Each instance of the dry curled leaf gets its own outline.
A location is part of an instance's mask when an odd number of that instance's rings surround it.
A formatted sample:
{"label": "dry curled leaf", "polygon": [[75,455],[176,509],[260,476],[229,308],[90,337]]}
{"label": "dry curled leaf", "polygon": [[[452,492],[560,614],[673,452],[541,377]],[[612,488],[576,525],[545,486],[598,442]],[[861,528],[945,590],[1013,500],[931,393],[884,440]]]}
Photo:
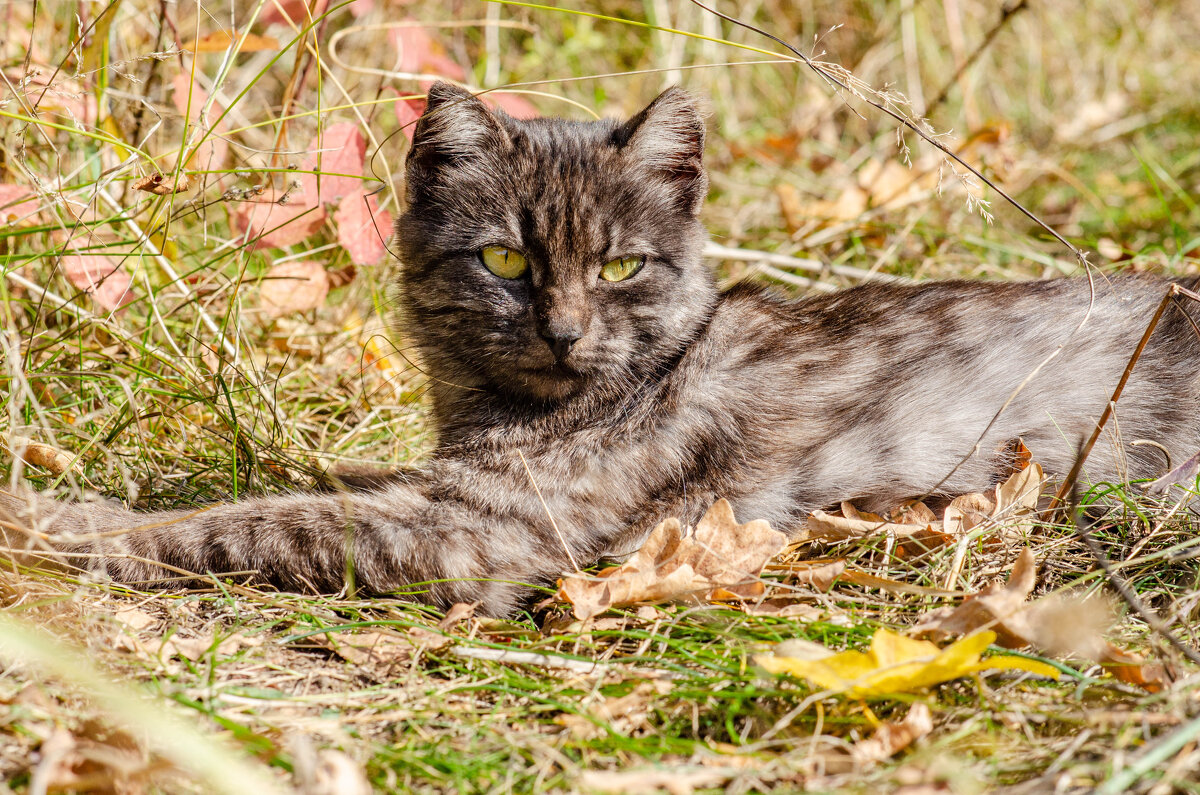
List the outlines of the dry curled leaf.
{"label": "dry curled leaf", "polygon": [[156,173],[145,177],[134,183],[134,189],[158,195],[169,195],[173,193],[185,192],[190,189],[190,179],[187,173],[180,173],[177,180],[170,174]]}
{"label": "dry curled leaf", "polygon": [[1020,553],[1006,584],[1001,585],[996,583],[990,584],[957,607],[940,608],[925,614],[922,619],[911,631],[914,636],[932,638],[936,640],[965,635],[980,629],[990,629],[996,633],[998,644],[1008,648],[1019,648],[1030,644],[1032,632],[1025,603],[1036,582],[1036,565],[1033,553],[1026,549]]}
{"label": "dry curled leaf", "polygon": [[7,445],[14,456],[29,464],[43,468],[56,475],[60,475],[71,469],[76,457],[49,445],[18,436],[8,436]]}
{"label": "dry curled leaf", "polygon": [[1009,648],[1031,647],[1053,656],[1072,656],[1100,663],[1118,679],[1153,692],[1163,689],[1173,678],[1162,664],[1148,662],[1139,655],[1122,650],[1103,637],[1113,619],[1112,607],[1099,598],[1083,598],[1068,594],[1053,594],[1031,603],[1026,601],[1036,581],[1036,565],[1032,553],[1027,549],[1020,554],[1005,585],[992,583],[957,606],[941,608],[928,612],[910,631],[914,636],[938,639],[964,635],[983,629],[997,632],[997,644]]}
{"label": "dry curled leaf", "polygon": [[874,698],[918,691],[946,681],[992,669],[1021,670],[1057,679],[1058,669],[1044,663],[1017,656],[995,656],[981,659],[982,654],[996,637],[991,631],[977,632],[942,649],[931,642],[911,639],[881,628],[876,631],[867,652],[849,650],[818,659],[801,659],[774,654],[756,656],[754,661],[772,673],[784,673],[805,679],[822,689],[856,698]]}
{"label": "dry curled leaf", "polygon": [[329,289],[329,281],[326,271],[320,263],[312,261],[295,261],[272,266],[263,277],[260,296],[262,308],[272,317],[315,309],[323,304]]}
{"label": "dry curled leaf", "polygon": [[897,723],[887,722],[880,725],[871,738],[854,743],[852,754],[862,762],[881,762],[890,758],[920,738],[929,734],[933,728],[932,715],[927,705],[918,702],[913,705],[903,720]]}
{"label": "dry curled leaf", "polygon": [[703,594],[727,599],[752,597],[762,593],[763,587],[758,577],[767,561],[785,547],[786,537],[761,519],[738,525],[729,503],[722,498],[712,506],[691,534],[685,534],[677,519],[668,519],[654,528],[641,549],[622,565],[608,569],[595,576],[578,573],[566,576],[561,582],[557,598],[571,603],[578,620],[586,620],[612,607],[640,602],[656,602]]}

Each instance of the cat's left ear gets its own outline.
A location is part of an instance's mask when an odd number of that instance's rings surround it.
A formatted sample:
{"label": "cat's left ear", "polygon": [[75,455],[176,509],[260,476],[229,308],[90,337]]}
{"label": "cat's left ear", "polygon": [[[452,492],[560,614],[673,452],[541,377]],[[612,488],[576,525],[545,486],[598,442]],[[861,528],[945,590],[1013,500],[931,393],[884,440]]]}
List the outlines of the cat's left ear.
{"label": "cat's left ear", "polygon": [[703,165],[705,130],[703,115],[695,99],[680,87],[671,87],[614,132],[614,141],[631,159],[670,185],[693,214],[699,211],[707,192],[707,178]]}

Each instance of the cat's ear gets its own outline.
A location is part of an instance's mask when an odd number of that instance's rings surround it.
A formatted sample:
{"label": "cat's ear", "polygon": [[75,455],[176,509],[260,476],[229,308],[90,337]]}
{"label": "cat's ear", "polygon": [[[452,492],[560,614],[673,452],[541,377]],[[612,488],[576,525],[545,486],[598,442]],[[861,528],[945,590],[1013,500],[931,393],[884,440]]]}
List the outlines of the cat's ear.
{"label": "cat's ear", "polygon": [[508,134],[496,116],[471,91],[440,80],[428,88],[426,109],[416,124],[407,162],[410,177],[426,178],[443,166],[470,159],[504,148],[509,142]]}
{"label": "cat's ear", "polygon": [[695,99],[679,87],[670,87],[644,109],[616,130],[613,139],[631,161],[665,181],[676,190],[691,212],[697,213],[706,195],[707,179],[703,165],[705,130],[703,115]]}

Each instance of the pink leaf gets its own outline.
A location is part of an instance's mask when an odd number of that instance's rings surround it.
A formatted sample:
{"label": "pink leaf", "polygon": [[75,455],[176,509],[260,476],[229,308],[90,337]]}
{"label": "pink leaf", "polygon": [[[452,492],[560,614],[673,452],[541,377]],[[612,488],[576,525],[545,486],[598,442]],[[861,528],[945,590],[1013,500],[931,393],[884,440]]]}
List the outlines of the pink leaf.
{"label": "pink leaf", "polygon": [[338,242],[349,253],[352,263],[362,266],[379,264],[386,251],[386,243],[392,232],[392,219],[390,213],[379,208],[375,196],[366,196],[361,189],[357,193],[346,196],[333,216],[338,228]]}
{"label": "pink leaf", "polygon": [[295,261],[272,266],[263,277],[260,294],[262,308],[272,317],[319,308],[324,302],[329,290],[329,280],[327,272],[320,263],[313,261]]}
{"label": "pink leaf", "polygon": [[400,64],[397,71],[412,73],[428,73],[460,81],[465,79],[465,71],[461,66],[447,56],[445,47],[425,30],[412,20],[407,20],[415,24],[394,27],[389,30],[389,36],[393,45],[400,52]]}
{"label": "pink leaf", "polygon": [[536,118],[540,116],[536,108],[526,99],[522,95],[503,92],[491,92],[483,95],[483,99],[488,105],[502,109],[509,115],[517,119],[527,119]]}
{"label": "pink leaf", "polygon": [[[258,18],[258,22],[264,25],[268,25],[276,23],[286,23],[289,19],[294,23],[300,26],[308,25],[309,15],[308,3],[303,0],[271,0]],[[328,0],[316,0],[311,12],[312,18],[315,19],[325,12],[328,5]]]}
{"label": "pink leaf", "polygon": [[38,212],[39,202],[35,193],[30,189],[24,186],[9,184],[0,184],[0,225],[30,219]]}
{"label": "pink leaf", "polygon": [[[426,104],[425,99],[398,99],[395,105],[395,112],[403,133],[411,143],[417,121],[424,112]],[[397,97],[402,96],[399,91],[392,90]]]}
{"label": "pink leaf", "polygon": [[[172,100],[179,114],[188,114],[190,92],[190,122],[199,126],[206,134],[204,141],[196,150],[186,165],[189,168],[204,170],[219,170],[224,166],[230,145],[222,137],[229,129],[224,121],[215,123],[224,111],[223,107],[214,102],[201,120],[201,113],[208,99],[208,93],[197,84],[193,83],[189,74],[181,72],[172,81]],[[192,138],[193,142],[201,139],[197,136]]]}
{"label": "pink leaf", "polygon": [[311,173],[303,173],[298,176],[306,195],[322,202],[331,203],[362,188],[362,180],[357,177],[362,174],[365,161],[366,144],[365,138],[355,123],[343,122],[329,126],[320,137],[314,140],[310,146],[312,150],[301,165],[301,170],[307,172],[321,170],[321,177]]}
{"label": "pink leaf", "polygon": [[62,257],[62,270],[64,275],[72,285],[87,292],[103,308],[110,311],[117,310],[133,300],[130,275],[121,268],[119,259],[107,255],[91,254],[69,254]]}
{"label": "pink leaf", "polygon": [[260,200],[243,203],[236,209],[231,218],[233,226],[254,242],[251,248],[282,247],[301,243],[321,226],[326,216],[324,208],[310,200],[305,190],[301,188],[290,191],[284,204],[264,197]]}

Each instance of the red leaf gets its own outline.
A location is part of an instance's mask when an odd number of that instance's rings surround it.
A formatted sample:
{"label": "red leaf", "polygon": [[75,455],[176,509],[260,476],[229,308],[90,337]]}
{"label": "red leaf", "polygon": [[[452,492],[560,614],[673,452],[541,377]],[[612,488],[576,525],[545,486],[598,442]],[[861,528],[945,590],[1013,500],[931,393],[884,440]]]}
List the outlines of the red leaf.
{"label": "red leaf", "polygon": [[493,92],[482,95],[484,100],[488,105],[499,108],[515,119],[530,119],[539,117],[540,115],[536,108],[520,94],[501,92]]}
{"label": "red leaf", "polygon": [[36,194],[29,188],[24,186],[8,184],[0,184],[0,225],[28,219],[37,213],[39,206],[39,201]]}
{"label": "red leaf", "polygon": [[329,290],[328,274],[320,263],[313,261],[295,261],[272,266],[263,277],[260,295],[262,308],[272,317],[319,308],[324,302]]}
{"label": "red leaf", "polygon": [[362,188],[362,180],[356,177],[362,174],[365,162],[366,143],[364,136],[355,123],[343,122],[329,126],[320,137],[314,140],[310,146],[310,152],[301,165],[301,170],[307,172],[321,170],[321,177],[311,173],[300,173],[299,179],[306,196],[324,203],[332,203]]}
{"label": "red leaf", "polygon": [[133,300],[130,275],[120,267],[119,259],[107,255],[91,254],[67,254],[62,259],[62,270],[64,275],[72,285],[87,292],[103,308],[110,311],[117,310]]}
{"label": "red leaf", "polygon": [[[264,25],[268,25],[276,23],[286,23],[289,19],[294,23],[302,26],[308,24],[309,18],[308,3],[303,0],[272,0],[258,17],[258,22]],[[311,12],[313,20],[325,12],[328,5],[328,0],[316,0]]]}
{"label": "red leaf", "polygon": [[292,191],[288,196],[287,202],[282,204],[268,199],[245,203],[239,206],[231,218],[234,227],[255,241],[252,248],[282,247],[297,244],[304,241],[320,227],[326,216],[325,210],[314,202],[310,201],[304,190],[300,188]]}
{"label": "red leaf", "polygon": [[[181,72],[172,81],[172,100],[179,114],[187,114],[190,94],[190,121],[207,131],[207,137],[185,165],[188,169],[207,170],[216,170],[223,167],[228,153],[229,145],[222,137],[229,129],[224,121],[214,124],[224,111],[223,107],[214,102],[201,120],[201,113],[209,97],[208,93],[191,79],[189,74]],[[195,136],[194,141],[200,138]]]}
{"label": "red leaf", "polygon": [[379,208],[375,196],[366,196],[361,189],[356,193],[345,197],[334,216],[338,229],[338,242],[349,254],[352,262],[357,265],[375,265],[381,261],[386,251],[386,242],[391,235],[392,219],[390,213]]}
{"label": "red leaf", "polygon": [[393,45],[400,52],[400,61],[397,71],[412,73],[428,73],[460,81],[465,79],[465,71],[461,66],[447,56],[445,47],[425,30],[412,20],[407,20],[413,24],[394,27],[389,30],[389,36]]}
{"label": "red leaf", "polygon": [[[416,123],[425,110],[426,104],[425,99],[399,99],[395,104],[395,112],[403,133],[411,143]],[[392,90],[397,97],[402,96],[399,91]]]}

